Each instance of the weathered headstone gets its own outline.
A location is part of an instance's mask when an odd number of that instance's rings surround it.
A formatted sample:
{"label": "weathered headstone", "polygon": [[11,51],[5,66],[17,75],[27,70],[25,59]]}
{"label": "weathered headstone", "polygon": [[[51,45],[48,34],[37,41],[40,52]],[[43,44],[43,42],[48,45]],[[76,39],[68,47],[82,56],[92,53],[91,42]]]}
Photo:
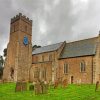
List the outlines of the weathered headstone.
{"label": "weathered headstone", "polygon": [[99,88],[99,81],[97,81],[96,84],[95,90],[96,92]]}
{"label": "weathered headstone", "polygon": [[48,91],[48,86],[47,82],[41,82],[42,92],[44,94],[46,94]]}
{"label": "weathered headstone", "polygon": [[34,86],[35,93],[36,95],[41,94],[46,94],[48,91],[48,84],[44,82],[38,81]]}
{"label": "weathered headstone", "polygon": [[27,91],[27,83],[26,82],[22,82],[22,91]]}
{"label": "weathered headstone", "polygon": [[34,85],[30,85],[29,88],[30,91],[33,91],[34,89]]}
{"label": "weathered headstone", "polygon": [[16,85],[15,92],[22,91],[21,82],[17,82]]}
{"label": "weathered headstone", "polygon": [[50,88],[54,87],[54,83],[51,81],[49,81],[48,86],[48,88]]}
{"label": "weathered headstone", "polygon": [[42,88],[40,83],[36,83],[38,84],[35,84],[34,88],[36,96],[37,95],[42,93]]}
{"label": "weathered headstone", "polygon": [[54,89],[58,87],[59,83],[60,82],[56,81],[55,80]]}
{"label": "weathered headstone", "polygon": [[67,85],[67,79],[64,79],[62,83],[62,87],[63,85],[64,89]]}
{"label": "weathered headstone", "polygon": [[27,83],[25,82],[17,82],[16,85],[15,92],[17,92],[26,91],[27,89]]}

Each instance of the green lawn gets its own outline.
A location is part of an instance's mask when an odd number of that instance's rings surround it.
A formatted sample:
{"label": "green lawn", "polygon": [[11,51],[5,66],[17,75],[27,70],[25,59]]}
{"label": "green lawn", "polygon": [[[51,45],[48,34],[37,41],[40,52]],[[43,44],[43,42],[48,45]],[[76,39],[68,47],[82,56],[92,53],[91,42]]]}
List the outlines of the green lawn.
{"label": "green lawn", "polygon": [[49,90],[48,94],[39,95],[35,95],[33,91],[19,92],[15,93],[14,90],[15,92],[15,84],[13,83],[6,83],[4,84],[0,84],[0,100],[100,100],[100,91],[95,92],[95,85],[83,85],[79,86],[75,85],[70,85],[66,88],[62,88],[60,87],[56,89],[49,89]]}

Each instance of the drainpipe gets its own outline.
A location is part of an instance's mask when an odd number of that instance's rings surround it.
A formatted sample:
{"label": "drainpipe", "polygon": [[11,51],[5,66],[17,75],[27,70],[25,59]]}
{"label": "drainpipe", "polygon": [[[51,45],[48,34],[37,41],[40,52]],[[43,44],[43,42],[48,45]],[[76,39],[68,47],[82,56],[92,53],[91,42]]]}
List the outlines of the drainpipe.
{"label": "drainpipe", "polygon": [[92,58],[92,85],[93,83],[93,76],[94,72],[93,63],[93,55]]}

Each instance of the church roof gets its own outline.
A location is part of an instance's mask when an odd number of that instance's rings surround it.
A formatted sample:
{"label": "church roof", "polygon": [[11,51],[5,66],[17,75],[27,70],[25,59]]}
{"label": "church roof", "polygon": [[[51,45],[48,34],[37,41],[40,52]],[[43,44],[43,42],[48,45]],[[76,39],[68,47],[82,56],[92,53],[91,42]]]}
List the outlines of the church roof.
{"label": "church roof", "polygon": [[33,51],[32,53],[33,55],[42,53],[54,51],[60,48],[63,43],[64,42],[59,42],[61,43],[58,43],[46,46],[41,47],[34,50]]}
{"label": "church roof", "polygon": [[77,57],[84,56],[95,55],[96,51],[97,39],[97,37],[93,38],[77,41],[68,43],[67,42],[60,56],[60,58],[66,58]]}

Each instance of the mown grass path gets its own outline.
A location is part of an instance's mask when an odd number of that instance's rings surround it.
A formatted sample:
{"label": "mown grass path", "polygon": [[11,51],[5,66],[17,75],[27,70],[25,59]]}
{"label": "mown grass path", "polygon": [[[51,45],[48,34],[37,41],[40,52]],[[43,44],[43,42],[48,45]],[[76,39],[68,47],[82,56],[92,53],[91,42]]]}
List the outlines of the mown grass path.
{"label": "mown grass path", "polygon": [[53,88],[49,89],[49,90],[48,94],[39,95],[35,95],[33,91],[31,91],[19,92],[15,93],[15,84],[13,83],[7,83],[3,84],[0,84],[0,100],[100,100],[100,91],[95,92],[95,85],[83,85],[79,86],[75,85],[69,85],[68,87],[64,88],[58,87],[60,88],[54,89]]}

